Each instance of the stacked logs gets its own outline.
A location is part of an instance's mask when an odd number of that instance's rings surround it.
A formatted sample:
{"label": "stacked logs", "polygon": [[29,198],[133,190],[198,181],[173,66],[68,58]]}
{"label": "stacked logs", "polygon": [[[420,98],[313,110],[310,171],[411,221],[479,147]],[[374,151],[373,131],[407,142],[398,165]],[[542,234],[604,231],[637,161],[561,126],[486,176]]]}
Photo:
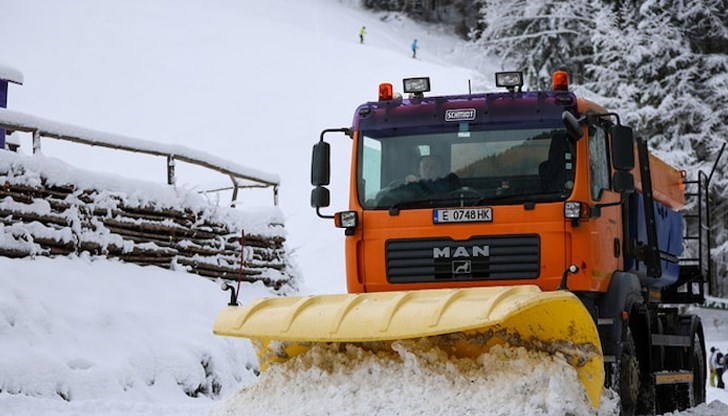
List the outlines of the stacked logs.
{"label": "stacked logs", "polygon": [[[42,177],[38,186],[7,180],[7,174],[0,172],[0,256],[17,258],[39,256],[54,256],[86,253],[138,264],[177,269],[181,268],[205,277],[233,280],[241,279],[248,282],[262,281],[266,286],[278,290],[285,286],[295,286],[287,264],[282,232],[272,232],[268,235],[245,235],[244,267],[241,274],[241,230],[204,212],[196,212],[189,208],[161,207],[151,204],[136,206],[127,202],[123,194],[91,189],[78,189],[73,185],[51,185]],[[269,230],[282,229],[283,224],[268,224]]]}

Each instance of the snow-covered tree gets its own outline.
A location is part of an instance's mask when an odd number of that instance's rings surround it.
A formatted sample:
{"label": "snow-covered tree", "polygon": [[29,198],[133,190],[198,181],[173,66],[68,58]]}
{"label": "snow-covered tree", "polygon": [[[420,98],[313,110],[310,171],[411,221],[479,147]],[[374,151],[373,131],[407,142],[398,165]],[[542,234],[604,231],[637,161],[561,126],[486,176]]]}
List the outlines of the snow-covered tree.
{"label": "snow-covered tree", "polygon": [[481,10],[481,23],[483,28],[476,40],[488,53],[498,56],[511,64],[515,68],[523,71],[532,88],[545,87],[550,81],[551,74],[556,70],[568,69],[576,83],[580,82],[583,75],[583,68],[591,53],[591,49],[588,40],[594,24],[592,3],[584,1],[544,0],[486,0]]}
{"label": "snow-covered tree", "polygon": [[[524,70],[531,87],[546,87],[552,70],[565,69],[583,92],[594,96],[609,109],[620,113],[624,123],[634,127],[660,157],[686,171],[691,179],[696,177],[698,168],[708,172],[712,167],[720,146],[728,140],[728,0],[604,0],[595,2],[544,0],[486,0],[481,10],[482,30],[475,40],[485,51],[502,59],[508,68]],[[714,253],[718,259],[728,257],[728,197],[728,164],[728,153],[713,175],[712,199],[714,203],[713,237],[718,246]],[[724,261],[717,263],[724,276],[726,265]]]}
{"label": "snow-covered tree", "polygon": [[[655,21],[657,25],[671,26],[682,35],[681,45],[673,44],[672,58],[665,61],[665,70],[652,81],[661,83],[663,92],[652,98],[657,103],[654,123],[644,127],[655,139],[654,145],[665,154],[673,154],[679,148],[692,150],[695,161],[687,161],[683,166],[694,179],[698,169],[708,172],[714,164],[717,152],[728,140],[728,11],[727,1],[673,0],[653,0],[645,2],[641,9],[642,16],[648,21]],[[713,253],[716,259],[728,258],[728,248],[724,243],[728,238],[728,170],[724,168],[728,155],[724,155],[722,162],[717,165],[711,189],[714,218],[712,225],[713,237],[719,248]],[[720,293],[725,295],[728,290],[728,283],[723,279],[718,288]],[[725,261],[718,261],[719,275],[725,276],[726,268]],[[642,120],[640,124],[644,124],[649,120]],[[645,103],[638,100],[638,105]]]}
{"label": "snow-covered tree", "polygon": [[637,29],[638,12],[631,2],[619,7],[606,5],[594,13],[595,27],[591,34],[592,55],[585,67],[585,73],[584,82],[580,85],[589,92],[598,95],[600,103],[615,111],[630,112],[634,110],[634,103],[627,99],[635,94],[634,89],[635,85],[629,63],[631,52],[639,41]]}

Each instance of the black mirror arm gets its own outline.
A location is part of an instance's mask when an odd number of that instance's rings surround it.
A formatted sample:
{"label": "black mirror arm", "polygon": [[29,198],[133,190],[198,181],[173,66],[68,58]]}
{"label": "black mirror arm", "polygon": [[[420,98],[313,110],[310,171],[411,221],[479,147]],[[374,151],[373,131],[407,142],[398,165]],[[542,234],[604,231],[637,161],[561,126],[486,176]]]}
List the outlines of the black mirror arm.
{"label": "black mirror arm", "polygon": [[616,202],[609,203],[599,204],[594,205],[590,210],[590,218],[597,218],[601,216],[601,209],[606,207],[621,206],[626,202],[625,194],[623,191],[620,195],[620,200]]}
{"label": "black mirror arm", "polygon": [[336,217],[333,215],[321,214],[320,207],[316,207],[316,212],[317,216],[323,219],[333,219]]}
{"label": "black mirror arm", "polygon": [[353,133],[351,129],[352,128],[345,127],[343,128],[331,128],[323,130],[320,135],[320,142],[324,142],[324,136],[328,133],[333,133],[338,132],[342,133],[351,138],[353,138]]}

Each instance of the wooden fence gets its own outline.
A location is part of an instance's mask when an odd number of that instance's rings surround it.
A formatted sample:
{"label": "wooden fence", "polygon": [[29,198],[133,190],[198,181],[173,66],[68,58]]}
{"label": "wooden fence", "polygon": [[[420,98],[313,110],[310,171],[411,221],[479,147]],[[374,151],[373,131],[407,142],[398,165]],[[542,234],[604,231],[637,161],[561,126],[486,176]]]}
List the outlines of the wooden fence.
{"label": "wooden fence", "polygon": [[231,205],[236,206],[239,189],[256,188],[271,188],[273,192],[273,204],[278,205],[279,179],[277,175],[242,166],[206,153],[177,145],[169,145],[93,130],[66,124],[3,108],[0,108],[0,127],[10,132],[23,132],[32,134],[32,150],[34,154],[40,152],[42,139],[47,138],[92,146],[102,147],[152,156],[166,157],[167,183],[172,186],[176,183],[175,170],[176,162],[180,161],[199,166],[222,174],[232,182],[230,186],[207,191],[207,192],[232,191]]}

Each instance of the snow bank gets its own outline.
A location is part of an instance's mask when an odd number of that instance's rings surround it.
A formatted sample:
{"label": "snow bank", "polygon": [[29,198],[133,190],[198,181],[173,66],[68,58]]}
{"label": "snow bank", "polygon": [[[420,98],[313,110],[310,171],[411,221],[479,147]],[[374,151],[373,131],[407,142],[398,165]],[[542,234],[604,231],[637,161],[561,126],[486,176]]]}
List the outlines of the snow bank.
{"label": "snow bank", "polygon": [[[213,336],[211,331],[216,313],[226,305],[227,295],[216,283],[186,273],[169,271],[154,267],[142,267],[105,260],[84,258],[39,258],[32,260],[0,259],[0,393],[69,401],[110,399],[149,402],[174,398],[179,401],[193,397],[217,397],[228,393],[242,381],[254,381],[257,364],[248,341]],[[241,289],[243,301],[270,294],[261,284],[246,285]],[[2,410],[8,403],[0,399],[0,414],[13,414]]]}
{"label": "snow bank", "polygon": [[[244,388],[215,409],[210,416],[220,416],[244,414],[353,415],[392,414],[407,415],[430,414],[493,415],[587,415],[596,413],[591,407],[574,369],[563,358],[506,346],[497,346],[476,359],[450,359],[446,353],[424,340],[393,343],[396,354],[377,353],[350,345],[342,351],[332,346],[318,346],[282,365],[276,365],[261,375],[257,384]],[[605,392],[598,415],[614,415],[617,403],[610,392]]]}

